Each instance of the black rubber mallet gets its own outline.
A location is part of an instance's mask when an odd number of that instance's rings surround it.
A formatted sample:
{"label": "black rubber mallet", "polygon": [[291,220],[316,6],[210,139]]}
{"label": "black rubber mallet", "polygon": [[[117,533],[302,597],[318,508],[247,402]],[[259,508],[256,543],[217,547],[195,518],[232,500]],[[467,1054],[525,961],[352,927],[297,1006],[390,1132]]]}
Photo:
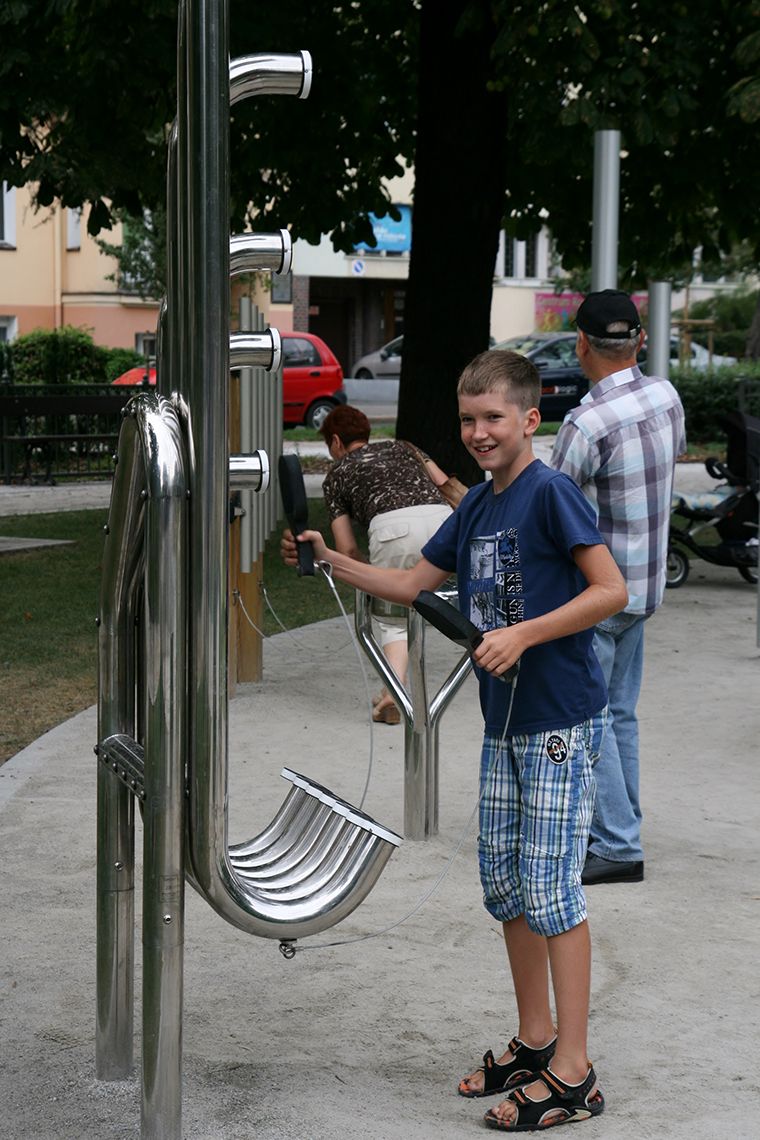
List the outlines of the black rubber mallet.
{"label": "black rubber mallet", "polygon": [[[456,608],[431,591],[420,591],[412,604],[416,611],[440,632],[457,644],[471,652],[483,641],[482,631]],[[509,682],[515,677],[519,669],[519,661],[505,673],[497,679]]]}
{"label": "black rubber mallet", "polygon": [[[289,526],[295,537],[308,528],[308,504],[303,476],[299,459],[296,455],[288,454],[279,456],[278,473],[282,503]],[[311,542],[297,542],[298,565],[297,569],[300,576],[313,576],[315,572],[313,547]]]}

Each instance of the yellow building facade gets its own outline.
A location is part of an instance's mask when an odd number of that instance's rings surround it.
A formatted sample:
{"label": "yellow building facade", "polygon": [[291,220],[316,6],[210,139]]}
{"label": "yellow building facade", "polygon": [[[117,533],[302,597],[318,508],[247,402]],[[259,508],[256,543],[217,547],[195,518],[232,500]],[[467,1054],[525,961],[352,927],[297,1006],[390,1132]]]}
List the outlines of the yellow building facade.
{"label": "yellow building facade", "polygon": [[[30,187],[13,188],[0,184],[0,340],[11,340],[37,329],[53,329],[68,325],[83,329],[91,334],[95,342],[103,346],[133,348],[146,355],[154,355],[158,304],[121,290],[117,281],[107,279],[118,270],[115,260],[101,251],[96,242],[86,231],[86,216],[79,211],[57,206],[35,209]],[[122,235],[119,226],[100,236],[117,245]]]}

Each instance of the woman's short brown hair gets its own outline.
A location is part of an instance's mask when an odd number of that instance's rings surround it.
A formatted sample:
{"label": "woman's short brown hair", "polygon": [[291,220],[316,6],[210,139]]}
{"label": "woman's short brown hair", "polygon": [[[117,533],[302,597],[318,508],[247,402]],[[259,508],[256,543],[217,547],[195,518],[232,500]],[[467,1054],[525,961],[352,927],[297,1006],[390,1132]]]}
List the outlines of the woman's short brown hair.
{"label": "woman's short brown hair", "polygon": [[371,427],[370,422],[365,414],[358,409],[350,405],[339,405],[331,411],[322,423],[319,430],[328,446],[333,436],[337,435],[344,447],[357,440],[366,441],[370,438]]}

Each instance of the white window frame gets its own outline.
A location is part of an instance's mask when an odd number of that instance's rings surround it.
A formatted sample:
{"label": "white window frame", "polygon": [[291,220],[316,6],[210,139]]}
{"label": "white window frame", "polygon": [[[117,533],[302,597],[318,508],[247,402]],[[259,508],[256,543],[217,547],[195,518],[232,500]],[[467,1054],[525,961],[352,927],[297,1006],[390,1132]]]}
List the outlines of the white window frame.
{"label": "white window frame", "polygon": [[0,315],[0,329],[4,334],[0,339],[6,343],[13,341],[18,336],[18,320],[16,316]]}
{"label": "white window frame", "polygon": [[[533,284],[549,278],[550,260],[550,240],[548,230],[544,227],[536,233],[536,259],[535,274],[528,277],[526,271],[526,242],[510,237],[502,231],[500,235],[500,241],[496,264],[496,276],[505,282]],[[512,253],[513,275],[506,276],[507,252],[506,242],[511,243],[510,248]]]}
{"label": "white window frame", "polygon": [[10,187],[4,180],[1,185],[1,194],[2,200],[0,214],[0,246],[16,248],[16,218],[15,187]]}
{"label": "white window frame", "polygon": [[157,333],[153,331],[135,333],[135,350],[140,354],[152,360],[155,359],[157,351]]}
{"label": "white window frame", "polygon": [[67,210],[67,236],[66,247],[68,251],[76,251],[81,249],[81,226],[82,212],[81,208],[73,208],[69,207]]}

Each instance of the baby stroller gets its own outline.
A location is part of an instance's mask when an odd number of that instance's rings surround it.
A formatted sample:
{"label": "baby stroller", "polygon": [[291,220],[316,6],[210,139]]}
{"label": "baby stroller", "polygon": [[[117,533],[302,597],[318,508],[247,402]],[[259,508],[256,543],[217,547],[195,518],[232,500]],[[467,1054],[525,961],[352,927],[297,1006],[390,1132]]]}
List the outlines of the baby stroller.
{"label": "baby stroller", "polygon": [[670,529],[666,576],[666,587],[680,587],[688,577],[690,565],[687,553],[717,565],[734,567],[747,582],[756,584],[758,580],[758,496],[760,469],[760,419],[737,411],[720,417],[727,436],[727,449],[725,462],[711,457],[704,462],[708,473],[720,483],[710,492],[674,495]]}

